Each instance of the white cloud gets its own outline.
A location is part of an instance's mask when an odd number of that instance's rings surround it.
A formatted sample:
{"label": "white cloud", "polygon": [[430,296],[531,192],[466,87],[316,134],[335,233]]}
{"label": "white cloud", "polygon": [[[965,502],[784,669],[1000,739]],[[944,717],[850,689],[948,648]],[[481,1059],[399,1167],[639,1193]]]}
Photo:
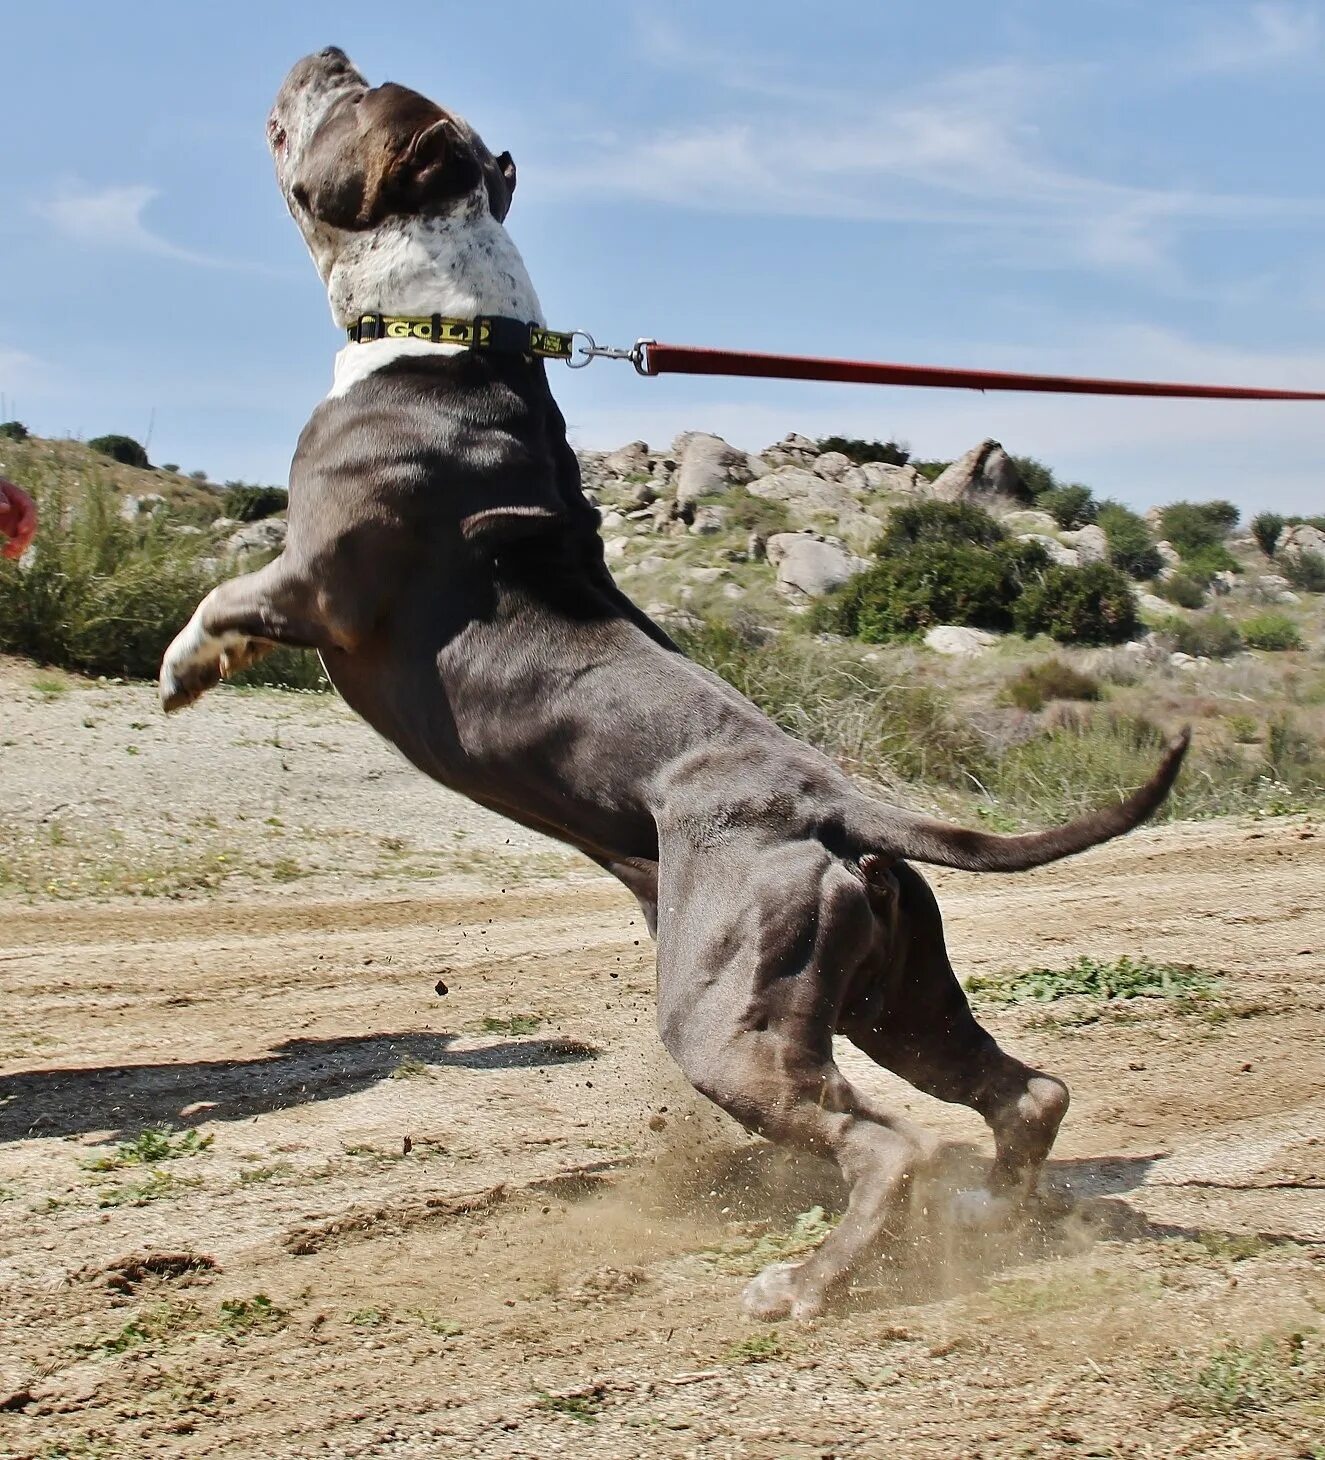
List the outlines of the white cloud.
{"label": "white cloud", "polygon": [[1325,202],[1314,199],[1139,186],[1091,175],[1054,161],[1049,124],[1035,115],[1078,78],[1074,69],[1030,68],[1008,62],[953,74],[939,81],[862,99],[840,92],[779,97],[771,109],[762,101],[743,101],[738,111],[652,136],[601,135],[584,146],[582,161],[545,166],[537,185],[561,192],[632,196],[683,208],[742,215],[772,215],[921,223],[958,229],[1002,232],[1002,261],[1163,274],[1171,269],[1172,241],[1182,229],[1206,226],[1299,224],[1325,217]]}
{"label": "white cloud", "polygon": [[88,247],[139,252],[208,267],[244,267],[216,257],[180,247],[153,230],[144,220],[144,213],[161,191],[147,184],[96,187],[72,182],[64,184],[54,196],[34,203],[33,210],[65,238]]}
{"label": "white cloud", "polygon": [[1187,69],[1199,73],[1244,73],[1311,63],[1320,58],[1322,38],[1321,16],[1315,5],[1265,1],[1253,5],[1232,23],[1225,17],[1198,37],[1187,60]]}

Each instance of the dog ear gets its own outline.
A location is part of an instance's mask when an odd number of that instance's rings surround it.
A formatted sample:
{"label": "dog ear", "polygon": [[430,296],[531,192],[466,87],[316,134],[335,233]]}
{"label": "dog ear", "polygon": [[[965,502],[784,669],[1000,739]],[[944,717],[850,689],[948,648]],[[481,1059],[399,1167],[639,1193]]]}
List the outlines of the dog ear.
{"label": "dog ear", "polygon": [[393,201],[403,203],[406,211],[418,211],[427,203],[441,202],[470,192],[480,180],[481,170],[472,147],[449,118],[442,118],[419,132],[408,145],[393,169],[392,182]]}

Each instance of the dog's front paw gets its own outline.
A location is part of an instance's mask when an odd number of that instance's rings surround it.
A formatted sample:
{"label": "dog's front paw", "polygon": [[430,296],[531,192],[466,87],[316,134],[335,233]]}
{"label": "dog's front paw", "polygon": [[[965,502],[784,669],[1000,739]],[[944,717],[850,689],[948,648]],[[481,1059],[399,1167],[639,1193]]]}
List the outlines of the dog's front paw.
{"label": "dog's front paw", "polygon": [[742,1306],[749,1316],[761,1321],[772,1322],[788,1318],[804,1320],[819,1316],[825,1306],[822,1295],[807,1291],[805,1284],[797,1279],[805,1264],[773,1263],[762,1269],[746,1286],[742,1294]]}
{"label": "dog's front paw", "polygon": [[164,655],[159,678],[159,693],[162,707],[168,714],[191,704],[221,680],[223,671],[224,646],[221,641],[206,634],[196,616],[173,641]]}
{"label": "dog's front paw", "polygon": [[984,1188],[960,1190],[953,1195],[950,1211],[955,1225],[960,1229],[989,1231],[1004,1228],[1012,1222],[1016,1212],[1016,1207],[1012,1200],[1006,1196],[995,1194]]}

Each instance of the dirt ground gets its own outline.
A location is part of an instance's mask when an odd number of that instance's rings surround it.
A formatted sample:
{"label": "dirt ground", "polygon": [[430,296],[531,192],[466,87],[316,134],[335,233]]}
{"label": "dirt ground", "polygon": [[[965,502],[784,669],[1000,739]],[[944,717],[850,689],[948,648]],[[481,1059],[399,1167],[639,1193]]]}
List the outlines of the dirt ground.
{"label": "dirt ground", "polygon": [[[683,1088],[654,1035],[651,948],[632,902],[591,867],[427,784],[332,700],[221,691],[179,720],[161,720],[146,688],[84,683],[10,664],[0,673],[0,1456],[686,1457],[1325,1456],[1325,831],[1302,817],[1167,826],[1017,879],[936,874],[955,963],[965,974],[1136,954],[1202,966],[1222,978],[1214,1001],[1141,1000],[1103,1014],[1058,1003],[990,1006],[985,1019],[1011,1048],[1070,1081],[1075,1099],[1048,1175],[1052,1198],[1038,1224],[974,1237],[948,1225],[944,1193],[989,1154],[976,1116],[926,1100],[843,1047],[841,1062],[861,1085],[949,1136],[952,1153],[917,1196],[913,1231],[840,1313],[809,1324],[752,1325],[737,1304],[750,1271],[819,1233],[839,1194],[828,1171],[779,1161]],[[164,1124],[172,1133],[162,1156],[141,1134]]]}

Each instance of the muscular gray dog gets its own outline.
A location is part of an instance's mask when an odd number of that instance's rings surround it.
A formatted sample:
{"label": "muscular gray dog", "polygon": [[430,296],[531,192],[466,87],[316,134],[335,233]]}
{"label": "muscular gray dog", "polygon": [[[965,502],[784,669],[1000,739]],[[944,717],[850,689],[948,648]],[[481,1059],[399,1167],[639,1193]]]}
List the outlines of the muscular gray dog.
{"label": "muscular gray dog", "polygon": [[[346,701],[426,774],[505,815],[578,848],[621,879],[640,901],[656,940],[661,1039],[695,1087],[753,1132],[836,1161],[851,1189],[845,1219],[806,1262],[768,1267],[746,1288],[745,1305],[757,1317],[813,1316],[847,1286],[856,1267],[899,1229],[909,1182],[935,1149],[932,1136],[869,1101],[843,1077],[832,1056],[836,1032],[928,1094],[975,1108],[992,1128],[996,1149],[987,1187],[971,1204],[1006,1207],[1031,1193],[1069,1101],[1065,1085],[1007,1055],[975,1020],[948,961],[937,903],[910,860],[972,870],[1015,871],[1075,853],[1136,826],[1166,797],[1186,749],[1186,733],[1173,741],[1152,779],[1126,801],[1057,829],[1009,838],[960,829],[867,798],[823,755],[789,738],[722,681],[685,658],[614,586],[542,361],[525,350],[466,349],[410,325],[405,335],[349,344],[337,358],[334,388],[304,428],[291,468],[288,546],[270,565],[217,587],[167,651],[160,679],[164,707],[174,711],[278,643],[316,649]],[[349,329],[367,315],[543,323],[539,302],[504,224],[516,178],[509,156],[494,157],[463,119],[394,84],[373,88],[334,47],[298,62],[281,88],[268,127],[279,183],[325,283],[336,322]]]}

